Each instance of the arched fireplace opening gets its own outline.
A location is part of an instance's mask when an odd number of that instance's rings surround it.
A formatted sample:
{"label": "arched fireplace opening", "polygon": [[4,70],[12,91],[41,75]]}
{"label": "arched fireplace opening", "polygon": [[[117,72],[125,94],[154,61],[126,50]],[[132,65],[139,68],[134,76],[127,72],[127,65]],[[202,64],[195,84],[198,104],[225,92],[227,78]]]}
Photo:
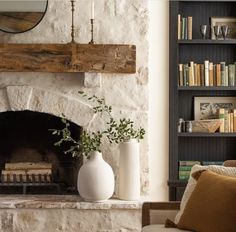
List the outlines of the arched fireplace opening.
{"label": "arched fireplace opening", "polygon": [[[55,146],[54,143],[60,139],[57,136],[53,135],[50,129],[62,129],[64,126],[60,118],[49,114],[29,111],[10,111],[6,112],[0,113],[0,168],[1,175],[0,193],[26,193],[40,194],[51,193],[70,194],[77,193],[76,185],[78,170],[82,163],[82,159],[76,159],[64,153],[70,146],[70,144],[65,144],[59,147]],[[71,122],[69,128],[74,138],[79,139],[81,131],[81,127]],[[51,166],[51,175],[49,179],[39,173],[44,164]],[[28,173],[34,173],[27,170],[31,164],[36,167],[37,171],[31,178]],[[12,174],[11,170],[14,165],[18,167],[14,168],[17,169],[16,174]],[[24,177],[24,170],[28,174]],[[44,174],[46,167],[43,171]]]}

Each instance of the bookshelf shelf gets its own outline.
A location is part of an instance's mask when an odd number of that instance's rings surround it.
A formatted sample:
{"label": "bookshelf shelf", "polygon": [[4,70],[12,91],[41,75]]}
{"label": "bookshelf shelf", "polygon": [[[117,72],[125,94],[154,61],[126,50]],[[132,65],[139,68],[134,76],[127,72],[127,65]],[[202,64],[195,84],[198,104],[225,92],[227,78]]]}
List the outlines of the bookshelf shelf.
{"label": "bookshelf shelf", "polygon": [[178,137],[236,137],[236,133],[178,133]]}
{"label": "bookshelf shelf", "polygon": [[205,39],[207,40],[199,39],[194,39],[192,40],[178,40],[178,44],[183,45],[192,45],[196,44],[197,45],[201,44],[212,45],[220,44],[221,45],[225,45],[223,44],[228,45],[230,44],[235,45],[236,43],[236,39],[219,40],[215,40]]}
{"label": "bookshelf shelf", "polygon": [[193,87],[185,86],[179,86],[178,89],[178,91],[236,91],[236,86],[217,86],[219,87],[215,86],[211,87],[197,86],[191,86]]}
{"label": "bookshelf shelf", "polygon": [[[210,26],[210,17],[236,17],[236,0],[227,1],[225,0],[179,0],[173,1],[169,0],[170,12],[170,22],[169,73],[169,167],[169,201],[181,200],[187,182],[179,179],[179,161],[223,161],[231,159],[236,159],[236,133],[178,133],[178,122],[180,118],[187,120],[194,120],[194,97],[236,97],[236,86],[176,86],[179,81],[179,64],[186,64],[191,61],[195,64],[205,64],[204,61],[208,61],[216,65],[225,62],[226,66],[233,65],[236,61],[236,39],[219,40],[201,39],[200,29],[200,25],[206,25]],[[192,35],[193,40],[178,40],[178,20],[180,20],[180,26],[185,25],[183,18],[190,20],[191,30],[184,34],[184,38],[188,38],[188,33]],[[181,36],[183,39],[182,32],[180,27]]]}

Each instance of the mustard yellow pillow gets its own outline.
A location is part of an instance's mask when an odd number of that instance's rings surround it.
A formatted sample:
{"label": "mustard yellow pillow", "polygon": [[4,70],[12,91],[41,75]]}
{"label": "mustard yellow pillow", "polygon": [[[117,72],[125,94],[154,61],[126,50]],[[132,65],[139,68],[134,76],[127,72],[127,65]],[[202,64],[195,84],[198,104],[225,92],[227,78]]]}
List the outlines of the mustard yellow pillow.
{"label": "mustard yellow pillow", "polygon": [[207,170],[202,172],[198,178],[196,186],[191,195],[186,205],[186,206],[177,226],[180,229],[185,229],[200,232],[236,232],[236,177],[223,176]]}

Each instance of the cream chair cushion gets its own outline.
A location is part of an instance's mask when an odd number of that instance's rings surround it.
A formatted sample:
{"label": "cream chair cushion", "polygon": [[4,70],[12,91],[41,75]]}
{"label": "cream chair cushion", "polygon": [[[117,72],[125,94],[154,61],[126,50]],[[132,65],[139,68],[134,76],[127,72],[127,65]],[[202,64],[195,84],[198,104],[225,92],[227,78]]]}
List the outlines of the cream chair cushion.
{"label": "cream chair cushion", "polygon": [[154,225],[150,225],[143,227],[142,232],[191,232],[191,231],[176,229],[178,228],[165,228],[165,226],[160,224],[161,225],[156,224]]}

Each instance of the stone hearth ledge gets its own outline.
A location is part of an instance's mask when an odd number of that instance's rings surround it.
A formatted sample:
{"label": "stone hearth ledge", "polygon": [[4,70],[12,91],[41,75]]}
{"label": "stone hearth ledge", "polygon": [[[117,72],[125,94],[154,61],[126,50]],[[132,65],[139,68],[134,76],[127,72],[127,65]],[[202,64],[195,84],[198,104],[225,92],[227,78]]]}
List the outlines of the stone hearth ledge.
{"label": "stone hearth ledge", "polygon": [[144,199],[137,201],[126,201],[115,199],[110,199],[106,201],[100,202],[86,202],[82,200],[79,196],[71,195],[29,195],[25,196],[21,195],[0,195],[0,209],[67,209],[90,210],[97,210],[122,209],[122,210],[126,209],[141,210]]}

